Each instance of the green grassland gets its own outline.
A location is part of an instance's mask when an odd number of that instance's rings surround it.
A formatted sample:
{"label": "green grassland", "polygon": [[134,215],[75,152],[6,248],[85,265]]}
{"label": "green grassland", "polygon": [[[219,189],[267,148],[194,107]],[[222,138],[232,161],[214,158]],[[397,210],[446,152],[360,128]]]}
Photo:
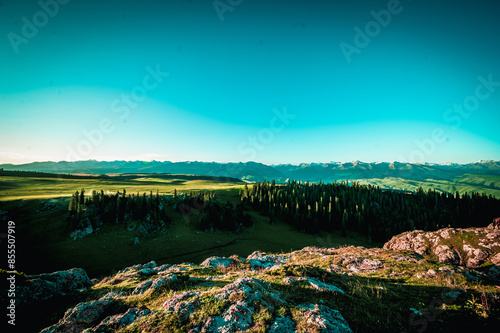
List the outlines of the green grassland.
{"label": "green grassland", "polygon": [[416,191],[420,185],[425,190],[431,188],[443,192],[455,193],[457,191],[461,194],[474,192],[490,194],[500,199],[500,176],[492,175],[465,175],[452,181],[446,180],[427,179],[424,181],[412,180],[390,177],[384,178],[364,179],[356,180],[361,184],[366,185],[371,184],[382,188],[409,191]]}
{"label": "green grassland", "polygon": [[2,171],[0,175],[0,201],[7,201],[23,199],[42,199],[62,197],[68,197],[84,188],[87,194],[95,190],[115,193],[124,189],[129,193],[147,193],[158,190],[159,194],[173,194],[175,188],[179,193],[204,190],[208,191],[243,187],[244,183],[235,179],[221,180],[215,177],[202,177],[186,175],[164,175],[146,176],[141,174],[121,176],[116,175],[106,176],[84,176],[64,175],[24,172],[14,172]]}
{"label": "green grassland", "polygon": [[[18,271],[34,274],[78,267],[84,268],[93,278],[134,264],[155,260],[159,263],[177,263],[185,261],[199,263],[210,256],[229,256],[234,254],[246,256],[256,250],[277,252],[295,250],[311,245],[332,247],[347,244],[367,246],[371,245],[364,236],[349,234],[350,238],[341,237],[339,233],[313,235],[296,232],[291,226],[283,224],[270,224],[268,218],[254,212],[249,212],[254,222],[253,227],[245,229],[238,234],[223,231],[205,232],[199,228],[200,215],[197,210],[188,215],[182,215],[179,211],[171,209],[168,213],[173,223],[156,234],[147,236],[134,227],[132,221],[129,226],[119,225],[106,225],[96,233],[76,240],[69,237],[70,229],[67,221],[69,196],[83,188],[88,195],[92,190],[116,192],[125,190],[129,193],[147,193],[158,190],[160,194],[172,195],[176,189],[178,193],[201,190],[212,191],[221,199],[235,203],[240,200],[239,194],[245,183],[211,179],[194,179],[190,176],[177,175],[165,178],[137,176],[129,176],[125,178],[74,177],[44,176],[29,174],[2,177],[0,184],[0,210],[8,212],[8,218],[16,222],[18,258]],[[139,240],[139,244],[134,244],[136,236]]]}

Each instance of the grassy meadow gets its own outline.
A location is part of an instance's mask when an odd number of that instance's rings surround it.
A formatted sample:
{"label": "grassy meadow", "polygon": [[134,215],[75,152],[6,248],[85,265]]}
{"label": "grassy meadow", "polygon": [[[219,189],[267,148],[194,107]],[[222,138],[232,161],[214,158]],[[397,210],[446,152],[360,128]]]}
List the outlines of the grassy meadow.
{"label": "grassy meadow", "polygon": [[186,262],[200,263],[209,256],[229,256],[235,254],[245,257],[256,250],[275,252],[286,252],[312,245],[333,247],[348,244],[367,246],[374,246],[363,236],[351,234],[346,238],[337,233],[312,235],[298,232],[287,224],[268,224],[268,218],[254,212],[250,212],[254,225],[237,234],[223,231],[205,232],[199,229],[200,213],[194,210],[190,215],[184,215],[170,208],[169,215],[173,223],[152,236],[144,236],[132,222],[127,225],[106,225],[96,233],[76,240],[69,237],[70,229],[67,221],[69,197],[76,191],[84,189],[88,195],[92,190],[110,192],[145,193],[158,190],[159,194],[172,195],[176,189],[177,193],[195,191],[213,191],[223,200],[235,203],[240,200],[239,194],[245,183],[213,179],[198,179],[192,176],[178,175],[159,177],[140,175],[120,177],[69,176],[28,173],[17,173],[2,177],[0,183],[0,210],[8,212],[8,218],[16,222],[18,258],[18,271],[34,274],[78,267],[84,268],[91,277],[101,276],[128,266],[153,260],[160,264]]}

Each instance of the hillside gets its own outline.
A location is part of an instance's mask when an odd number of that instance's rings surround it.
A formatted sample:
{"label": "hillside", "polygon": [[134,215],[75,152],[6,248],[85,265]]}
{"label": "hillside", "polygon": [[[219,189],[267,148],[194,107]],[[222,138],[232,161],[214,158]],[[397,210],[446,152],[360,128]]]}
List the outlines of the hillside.
{"label": "hillside", "polygon": [[392,162],[365,163],[358,161],[347,163],[315,163],[268,165],[254,162],[238,163],[192,162],[160,162],[124,161],[102,162],[90,160],[73,162],[37,162],[20,165],[5,164],[0,165],[0,169],[9,170],[32,171],[56,173],[87,174],[146,173],[161,173],[203,175],[219,177],[229,177],[252,181],[262,181],[266,179],[273,179],[279,182],[283,182],[287,179],[315,182],[331,182],[339,180],[352,180],[379,185],[383,188],[414,191],[420,186],[427,188],[431,187],[442,191],[463,193],[472,191],[490,194],[500,197],[500,161],[483,161],[466,164],[419,164]]}
{"label": "hillside", "polygon": [[430,332],[471,331],[494,332],[500,318],[500,299],[498,291],[500,280],[500,233],[497,225],[493,224],[486,228],[446,229],[427,233],[416,231],[396,236],[382,248],[369,248],[349,246],[336,248],[307,247],[290,253],[269,254],[256,251],[245,258],[236,255],[229,257],[211,257],[198,264],[187,263],[158,265],[153,261],[128,267],[108,276],[91,280],[83,269],[77,269],[33,276],[16,276],[19,286],[17,302],[18,322],[27,332],[46,328],[41,332],[138,332],[276,332]]}

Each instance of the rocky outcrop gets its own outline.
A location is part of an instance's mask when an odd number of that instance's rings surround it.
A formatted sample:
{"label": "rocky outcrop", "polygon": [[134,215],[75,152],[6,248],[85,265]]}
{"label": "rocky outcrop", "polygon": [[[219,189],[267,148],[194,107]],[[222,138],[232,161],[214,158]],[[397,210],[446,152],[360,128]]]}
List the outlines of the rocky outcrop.
{"label": "rocky outcrop", "polygon": [[66,311],[63,318],[56,324],[41,331],[41,333],[55,333],[62,332],[66,333],[75,332],[80,332],[98,322],[98,319],[102,316],[104,312],[120,295],[112,293],[110,293],[97,300],[79,303],[74,307]]}
{"label": "rocky outcrop", "polygon": [[318,331],[324,333],[334,332],[343,333],[353,333],[348,324],[339,311],[331,309],[332,308],[326,306],[314,304],[303,304],[298,307],[305,310],[304,315],[307,319],[307,323],[311,324],[320,330]]}
{"label": "rocky outcrop", "polygon": [[219,267],[226,268],[237,263],[235,260],[231,258],[213,256],[204,260],[201,264],[202,267],[206,267],[221,268]]}
{"label": "rocky outcrop", "polygon": [[86,272],[80,268],[72,268],[72,269],[37,275],[29,275],[25,285],[17,286],[17,294],[16,301],[18,305],[47,299],[59,295],[89,287],[92,285],[91,281]]}
{"label": "rocky outcrop", "polygon": [[132,293],[132,295],[137,295],[145,293],[148,290],[153,290],[157,289],[166,284],[172,283],[178,281],[177,275],[172,273],[168,274],[169,275],[159,277],[153,280],[150,279],[145,281],[141,283],[136,287]]}
{"label": "rocky outcrop", "polygon": [[273,267],[278,267],[285,264],[290,257],[290,255],[270,255],[259,251],[255,251],[247,257],[248,262],[250,263],[252,268],[256,269],[269,269]]}
{"label": "rocky outcrop", "polygon": [[106,317],[102,322],[89,332],[111,332],[133,324],[137,320],[151,313],[151,312],[146,306],[142,306],[138,308],[132,308],[123,313],[111,316]]}
{"label": "rocky outcrop", "polygon": [[[368,330],[363,319],[356,322],[358,314],[351,312],[353,301],[362,307],[371,301],[364,301],[364,297],[378,297],[371,306],[385,299],[385,305],[408,296],[399,297],[399,290],[409,281],[412,285],[437,286],[441,289],[446,281],[460,281],[460,286],[470,283],[496,285],[500,279],[500,231],[490,228],[453,229],[449,228],[434,232],[412,231],[395,237],[385,244],[383,249],[349,246],[326,249],[311,247],[285,254],[270,254],[256,251],[245,259],[238,257],[209,257],[200,264],[158,265],[154,261],[125,268],[112,275],[93,282],[93,288],[81,294],[89,296],[65,312],[60,321],[42,332],[67,332],[154,331],[159,324],[158,330],[175,331],[182,327],[182,331],[193,333],[258,331],[275,333],[282,332],[347,332]],[[52,286],[50,290],[78,290],[91,284],[83,270],[73,270],[40,275],[29,279]],[[462,307],[471,299],[466,287],[455,290],[444,287],[442,299],[460,303]],[[112,293],[99,297],[109,290],[120,290],[121,294]],[[406,315],[403,311],[396,314],[402,318]],[[487,297],[496,302],[495,294]],[[424,313],[420,308],[414,311]],[[356,276],[364,277],[357,281]],[[412,303],[406,309],[412,309]]]}
{"label": "rocky outcrop", "polygon": [[447,228],[432,232],[426,232],[419,230],[408,232],[395,236],[384,245],[384,249],[400,250],[416,253],[420,255],[428,255],[436,257],[439,262],[465,266],[469,268],[476,268],[489,261],[496,265],[500,262],[500,232],[493,226],[485,228],[473,228],[463,229]]}

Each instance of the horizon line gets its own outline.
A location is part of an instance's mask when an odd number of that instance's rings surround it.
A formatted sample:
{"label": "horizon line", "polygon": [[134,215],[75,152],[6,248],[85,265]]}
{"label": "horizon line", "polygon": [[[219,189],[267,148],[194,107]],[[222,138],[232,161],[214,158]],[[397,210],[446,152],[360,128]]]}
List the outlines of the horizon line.
{"label": "horizon line", "polygon": [[23,163],[8,163],[0,162],[0,165],[7,165],[20,166],[38,163],[67,163],[90,162],[96,162],[101,163],[106,162],[110,163],[115,162],[121,162],[132,163],[136,162],[149,163],[205,163],[228,164],[241,164],[254,163],[268,166],[291,165],[297,166],[307,164],[341,164],[352,163],[377,164],[388,163],[386,164],[398,163],[402,164],[425,165],[447,165],[451,164],[460,165],[464,165],[481,163],[492,162],[500,162],[500,160],[489,159],[463,163],[455,162],[446,162],[442,163],[434,162],[422,162],[396,161],[398,160],[390,161],[373,161],[367,162],[359,160],[349,161],[336,161],[320,162],[322,161],[312,162],[286,163],[268,163],[253,161],[231,161],[225,162],[209,161],[187,160],[180,161],[160,160],[122,160],[118,159],[114,160],[104,160],[88,159],[86,160],[81,160],[69,161],[63,160],[57,161],[53,160],[39,161],[34,161]]}

